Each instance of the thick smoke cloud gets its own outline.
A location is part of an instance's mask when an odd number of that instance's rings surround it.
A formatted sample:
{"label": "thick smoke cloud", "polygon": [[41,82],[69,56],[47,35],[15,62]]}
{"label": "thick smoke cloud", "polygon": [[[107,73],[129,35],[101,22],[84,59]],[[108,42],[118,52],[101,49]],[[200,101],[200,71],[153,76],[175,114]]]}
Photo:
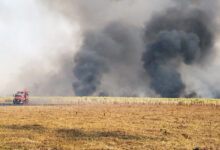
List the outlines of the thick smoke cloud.
{"label": "thick smoke cloud", "polygon": [[[64,96],[136,96],[159,97],[194,97],[198,96],[203,97],[219,97],[220,90],[218,81],[220,74],[219,68],[220,64],[218,59],[220,56],[216,44],[219,31],[216,22],[218,17],[217,0],[210,1],[204,0],[155,0],[150,2],[145,0],[94,0],[90,1],[86,0],[44,0],[40,1],[33,1],[39,15],[39,20],[45,16],[47,21],[42,20],[43,26],[43,32],[37,36],[35,41],[45,41],[35,43],[31,46],[42,45],[38,48],[44,51],[41,61],[28,63],[20,70],[26,69],[19,74],[12,84],[10,84],[13,88],[22,87],[27,88],[31,91],[31,95]],[[54,30],[47,32],[50,29]]]}
{"label": "thick smoke cloud", "polygon": [[178,97],[183,96],[186,87],[181,78],[181,74],[177,71],[181,63],[184,63],[188,65],[193,65],[194,63],[198,63],[204,60],[207,55],[211,53],[213,46],[214,35],[213,32],[214,27],[213,24],[213,18],[209,18],[209,14],[203,10],[195,8],[190,8],[191,5],[187,5],[186,7],[174,8],[168,9],[165,14],[155,16],[151,19],[147,25],[145,34],[146,40],[146,45],[147,49],[142,58],[144,63],[144,67],[150,77],[150,86],[159,94],[163,97]]}
{"label": "thick smoke cloud", "polygon": [[136,40],[140,40],[140,36],[138,31],[135,27],[124,24],[123,23],[115,22],[102,29],[86,33],[84,43],[79,52],[75,55],[74,59],[75,61],[74,74],[77,79],[73,84],[73,88],[76,95],[81,96],[85,96],[94,95],[94,94],[103,96],[104,95],[109,95],[107,91],[102,91],[102,88],[99,94],[96,92],[101,84],[103,76],[107,74],[107,76],[110,71],[114,71],[117,66],[121,66],[124,64],[134,63],[134,60],[137,59],[138,50],[136,50],[141,43]]}
{"label": "thick smoke cloud", "polygon": [[[59,12],[71,22],[77,20],[80,25],[82,34],[82,44],[78,51],[74,56],[73,69],[73,74],[75,78],[72,81],[72,85],[75,95],[82,96],[106,95],[113,96],[145,96],[178,97],[183,96],[188,97],[192,97],[200,95],[204,96],[203,92],[197,87],[189,87],[189,80],[187,75],[191,75],[194,79],[198,74],[191,74],[191,70],[197,69],[200,70],[207,69],[201,66],[209,61],[211,56],[214,51],[215,37],[217,31],[215,22],[217,13],[217,1],[208,2],[204,0],[198,1],[187,0],[179,1],[175,0],[159,1],[155,1],[153,5],[145,1],[113,1],[105,0],[101,1],[95,0],[91,2],[74,0],[67,0],[65,4],[59,0],[53,2],[47,1],[48,6]],[[208,75],[199,81],[194,81],[196,86],[205,85]],[[162,2],[164,5],[157,5]],[[219,90],[210,90],[214,92]]]}
{"label": "thick smoke cloud", "polygon": [[179,97],[184,90],[185,86],[181,79],[181,75],[176,70],[181,60],[188,64],[193,63],[200,54],[199,39],[195,34],[190,33],[188,34],[182,31],[177,31],[166,31],[160,32],[156,38],[154,43],[148,45],[147,51],[144,54],[143,59],[144,63],[144,67],[150,75],[151,79],[150,83],[152,88],[159,94],[163,97]]}
{"label": "thick smoke cloud", "polygon": [[[189,65],[192,65],[203,62],[207,56],[211,53],[214,41],[214,15],[206,10],[197,8],[187,1],[182,2],[177,2],[175,7],[169,8],[165,11],[165,14],[159,15],[154,15],[150,21],[146,25],[144,41],[145,41],[147,49],[142,57],[142,61],[144,62],[144,67],[150,78],[150,87],[158,94],[163,97],[175,97],[196,95],[194,91],[187,95],[185,92],[186,86],[181,78],[181,74],[178,70],[182,63]],[[116,56],[110,54],[117,50],[117,45],[121,45],[123,47],[127,47],[128,42],[124,42],[113,38],[107,33],[106,35],[105,29],[102,31],[96,31],[92,38],[90,35],[85,35],[85,42],[78,55],[76,55],[76,65],[73,72],[79,81],[75,82],[73,85],[76,95],[93,95],[101,84],[103,74],[107,72],[107,68],[113,64],[114,60],[108,61]],[[88,39],[95,39],[98,41],[89,44]],[[122,31],[114,32],[116,36],[122,33]],[[110,42],[115,40],[117,44]],[[121,60],[118,65],[123,62],[125,60]],[[124,52],[120,54],[124,57]],[[126,37],[122,37],[121,39],[126,39]],[[135,53],[135,49],[133,49],[133,53]]]}
{"label": "thick smoke cloud", "polygon": [[74,69],[74,74],[79,81],[72,84],[76,95],[78,96],[82,96],[93,95],[93,94],[97,89],[97,85],[98,87],[101,83],[102,73],[107,71],[107,67],[106,64],[105,59],[101,56],[95,51],[86,51],[85,49],[86,52],[79,53],[76,57],[75,61],[76,65],[76,66]]}

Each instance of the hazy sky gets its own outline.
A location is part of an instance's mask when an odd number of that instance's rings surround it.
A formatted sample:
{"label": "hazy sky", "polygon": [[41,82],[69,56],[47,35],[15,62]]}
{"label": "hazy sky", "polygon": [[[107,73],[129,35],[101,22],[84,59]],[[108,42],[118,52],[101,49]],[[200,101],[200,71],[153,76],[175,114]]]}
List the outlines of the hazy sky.
{"label": "hazy sky", "polygon": [[[74,42],[73,33],[77,31],[77,27],[69,24],[62,16],[56,15],[51,12],[41,5],[34,0],[0,0],[0,65],[0,79],[1,83],[0,90],[0,95],[3,88],[9,84],[10,80],[14,78],[21,69],[25,72],[24,63],[26,66],[26,62],[36,60],[37,63],[41,62],[43,68],[46,65],[51,65],[47,61],[47,57],[53,56],[58,51],[65,47],[66,42]],[[62,38],[62,37],[66,40],[58,41],[56,37]]]}

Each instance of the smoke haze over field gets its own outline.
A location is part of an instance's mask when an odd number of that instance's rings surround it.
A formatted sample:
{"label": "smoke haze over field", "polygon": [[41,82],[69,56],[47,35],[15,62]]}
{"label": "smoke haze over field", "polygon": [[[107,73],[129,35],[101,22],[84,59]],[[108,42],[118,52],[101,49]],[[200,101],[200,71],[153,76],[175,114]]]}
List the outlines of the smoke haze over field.
{"label": "smoke haze over field", "polygon": [[[5,95],[24,88],[28,88],[32,95],[45,96],[138,96],[161,97],[179,97],[184,96],[189,97],[194,96],[220,98],[219,75],[220,77],[220,62],[218,59],[220,55],[218,43],[219,34],[218,21],[217,19],[219,15],[218,9],[219,5],[218,1],[194,0],[156,0],[151,2],[144,0],[95,0],[91,1],[85,0],[44,0],[40,1],[34,0],[27,2],[23,0],[19,3],[9,0],[4,0],[0,2],[0,16],[0,49],[3,55],[7,55],[7,57],[1,59],[1,70],[7,70],[2,77],[4,87],[0,87],[0,94]],[[4,61],[8,62],[6,66],[2,65]],[[11,16],[8,12],[12,12]],[[13,25],[7,26],[12,23]]]}
{"label": "smoke haze over field", "polygon": [[201,63],[205,59],[206,55],[210,54],[212,50],[213,46],[214,33],[215,29],[214,23],[213,16],[208,14],[206,11],[198,8],[191,8],[189,4],[184,7],[180,7],[168,9],[164,14],[153,17],[151,21],[147,25],[146,33],[146,37],[147,49],[143,57],[144,67],[149,74],[151,79],[151,87],[159,94],[163,97],[180,97],[182,93],[186,89],[185,85],[182,81],[181,74],[177,71],[182,62],[188,65],[192,65],[197,62],[197,63]]}

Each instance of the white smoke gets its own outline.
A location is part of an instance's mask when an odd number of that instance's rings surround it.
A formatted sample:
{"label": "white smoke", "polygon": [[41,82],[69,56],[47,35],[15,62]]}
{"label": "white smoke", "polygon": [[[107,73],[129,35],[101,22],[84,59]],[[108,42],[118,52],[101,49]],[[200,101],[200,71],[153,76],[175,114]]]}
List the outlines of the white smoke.
{"label": "white smoke", "polygon": [[[73,56],[77,48],[80,40],[79,36],[80,32],[78,23],[70,23],[63,17],[45,8],[35,0],[21,0],[17,1],[11,0],[0,0],[0,53],[1,51],[0,60],[0,67],[1,73],[0,78],[1,82],[0,91],[0,95],[11,95],[15,91],[30,87],[37,84],[41,88],[45,89],[44,84],[52,76],[56,75],[56,73],[60,71],[60,64],[57,60],[63,59],[57,56],[68,53],[67,57],[71,52]],[[56,87],[51,87],[50,89],[55,88]]]}

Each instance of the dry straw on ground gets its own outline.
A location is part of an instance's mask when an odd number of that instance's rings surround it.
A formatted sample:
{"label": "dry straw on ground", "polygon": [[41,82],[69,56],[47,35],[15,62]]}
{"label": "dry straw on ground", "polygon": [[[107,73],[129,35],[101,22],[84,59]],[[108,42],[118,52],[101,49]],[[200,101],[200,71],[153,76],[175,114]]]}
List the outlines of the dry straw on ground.
{"label": "dry straw on ground", "polygon": [[[52,106],[4,106],[0,107],[0,149],[88,149],[194,149],[198,148],[203,149],[220,149],[220,106],[212,101],[208,105],[208,100],[204,102],[196,100],[190,100],[190,103],[185,103],[177,98],[174,103],[165,103],[166,100],[161,102],[153,103],[154,99],[149,99],[150,103],[144,102],[125,102],[122,98],[123,104],[120,100],[113,100],[109,103],[100,103],[102,98],[96,98],[96,103],[92,103],[91,97],[86,99],[91,103],[75,103],[74,105]],[[137,101],[139,99],[133,99],[133,101]],[[109,100],[115,98],[106,98]]]}

